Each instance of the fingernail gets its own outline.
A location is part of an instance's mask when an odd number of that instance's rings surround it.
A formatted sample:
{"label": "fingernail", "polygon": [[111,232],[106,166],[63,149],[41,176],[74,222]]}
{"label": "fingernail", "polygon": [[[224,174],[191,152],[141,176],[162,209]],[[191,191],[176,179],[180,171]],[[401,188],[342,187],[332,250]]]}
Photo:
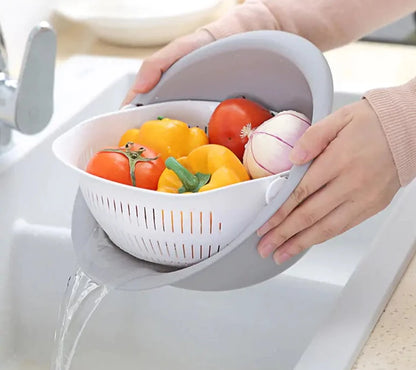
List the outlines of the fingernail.
{"label": "fingernail", "polygon": [[264,226],[260,227],[258,230],[257,228],[256,234],[257,232],[257,236],[261,237],[267,233],[268,229],[268,227],[267,226]]}
{"label": "fingernail", "polygon": [[140,93],[146,91],[147,87],[149,84],[150,83],[146,80],[142,78],[141,79],[135,82],[134,86],[134,90],[135,92]]}
{"label": "fingernail", "polygon": [[289,253],[285,252],[279,252],[281,253],[276,252],[273,257],[275,263],[279,265],[282,264],[287,261],[292,257]]}
{"label": "fingernail", "polygon": [[124,99],[120,107],[121,108],[122,108],[127,105],[132,101],[135,96],[135,94],[130,90]]}
{"label": "fingernail", "polygon": [[267,244],[263,246],[260,246],[258,249],[258,251],[259,253],[262,258],[267,258],[272,253],[275,248],[276,247],[272,244]]}
{"label": "fingernail", "polygon": [[140,70],[136,77],[134,82],[133,89],[135,92],[139,92],[139,93],[147,90],[149,85],[151,84],[151,78],[149,78],[149,73],[146,73],[142,70]]}
{"label": "fingernail", "polygon": [[307,158],[308,154],[305,150],[299,147],[294,147],[290,153],[289,158],[290,161],[295,164],[300,164],[304,163]]}

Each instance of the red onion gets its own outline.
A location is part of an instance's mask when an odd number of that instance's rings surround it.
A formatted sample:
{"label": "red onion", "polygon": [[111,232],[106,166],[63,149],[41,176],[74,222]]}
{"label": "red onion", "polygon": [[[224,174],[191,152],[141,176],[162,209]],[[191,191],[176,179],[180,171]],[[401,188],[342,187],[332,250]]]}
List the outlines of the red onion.
{"label": "red onion", "polygon": [[244,128],[242,132],[243,136],[248,136],[248,141],[246,145],[243,160],[244,165],[252,178],[258,178],[283,172],[289,170],[292,165],[289,159],[289,154],[296,142],[311,124],[309,119],[303,114],[292,110],[283,111],[263,123],[254,130],[249,127]]}

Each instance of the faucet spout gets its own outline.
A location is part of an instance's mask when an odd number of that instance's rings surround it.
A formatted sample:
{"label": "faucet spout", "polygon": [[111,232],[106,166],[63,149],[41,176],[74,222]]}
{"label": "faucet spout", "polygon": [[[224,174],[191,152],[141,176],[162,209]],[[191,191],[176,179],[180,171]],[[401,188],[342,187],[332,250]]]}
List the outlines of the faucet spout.
{"label": "faucet spout", "polygon": [[53,110],[53,95],[56,49],[56,35],[48,23],[42,22],[32,30],[27,42],[20,75],[17,81],[10,80],[7,68],[7,56],[4,38],[0,30],[0,145],[4,146],[8,144],[11,135],[8,131],[12,129],[17,130],[25,134],[34,134],[40,132],[49,123]]}
{"label": "faucet spout", "polygon": [[1,75],[3,74],[8,75],[7,66],[7,54],[6,50],[5,43],[1,27],[1,24],[0,26],[0,78],[2,77]]}

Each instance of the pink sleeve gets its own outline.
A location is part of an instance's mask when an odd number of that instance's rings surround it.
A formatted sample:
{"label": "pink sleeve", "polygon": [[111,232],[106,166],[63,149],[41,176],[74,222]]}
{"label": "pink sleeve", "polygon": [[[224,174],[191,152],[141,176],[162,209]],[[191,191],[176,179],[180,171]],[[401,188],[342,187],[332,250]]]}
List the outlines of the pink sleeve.
{"label": "pink sleeve", "polygon": [[405,84],[397,87],[377,89],[371,90],[364,95],[376,113],[382,126],[391,150],[398,173],[401,185],[404,186],[411,182],[416,176],[416,78]]}
{"label": "pink sleeve", "polygon": [[242,4],[237,6],[222,18],[204,27],[217,39],[237,33],[261,29],[270,30],[281,30],[301,35],[313,43],[323,51],[337,47],[359,38],[368,33],[411,12],[416,10],[416,0],[247,0]]}

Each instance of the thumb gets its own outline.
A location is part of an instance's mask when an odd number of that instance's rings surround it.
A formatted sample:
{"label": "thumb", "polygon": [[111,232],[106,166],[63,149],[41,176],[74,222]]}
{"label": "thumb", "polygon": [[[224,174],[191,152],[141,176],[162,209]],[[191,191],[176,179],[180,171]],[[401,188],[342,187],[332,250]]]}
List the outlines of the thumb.
{"label": "thumb", "polygon": [[215,41],[213,37],[208,31],[201,29],[194,33],[186,35],[174,40],[164,47],[156,52],[152,55],[144,60],[136,77],[133,85],[130,89],[124,101],[124,104],[130,102],[134,96],[140,93],[145,93],[154,88],[159,81],[163,73],[167,71],[175,62],[187,54],[209,43]]}
{"label": "thumb", "polygon": [[319,155],[328,146],[331,141],[335,139],[338,133],[351,121],[353,116],[350,107],[346,106],[328,116],[322,120],[314,124],[309,128],[305,132],[295,144],[290,154],[289,159],[293,164],[298,165],[305,164]]}

